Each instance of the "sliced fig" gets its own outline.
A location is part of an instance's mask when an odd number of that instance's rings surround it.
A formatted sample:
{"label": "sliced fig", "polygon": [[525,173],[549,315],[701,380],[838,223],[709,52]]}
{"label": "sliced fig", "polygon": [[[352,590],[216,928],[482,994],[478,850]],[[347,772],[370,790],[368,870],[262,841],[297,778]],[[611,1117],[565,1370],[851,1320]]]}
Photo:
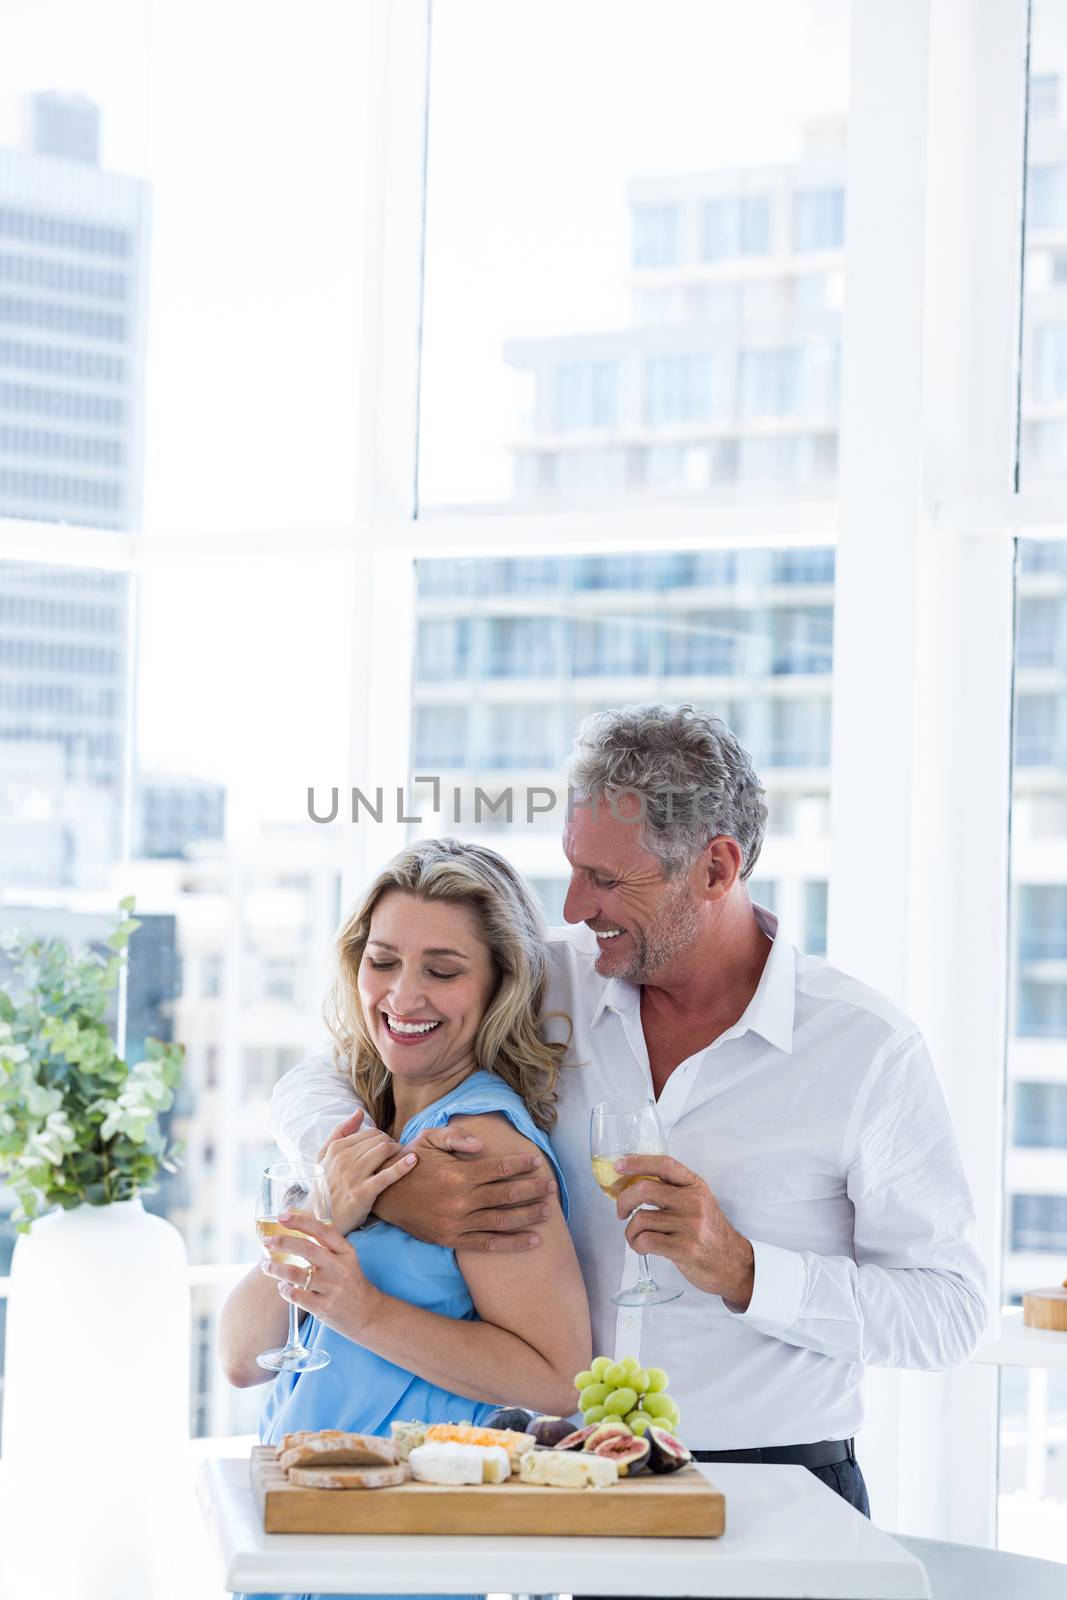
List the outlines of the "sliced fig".
{"label": "sliced fig", "polygon": [[536,1414],[525,1408],[511,1407],[502,1407],[493,1412],[482,1425],[488,1428],[525,1432],[529,1430]]}
{"label": "sliced fig", "polygon": [[587,1439],[593,1434],[599,1430],[599,1424],[593,1424],[581,1428],[568,1434],[554,1446],[556,1450],[582,1450]]}
{"label": "sliced fig", "polygon": [[569,1420],[554,1416],[539,1416],[530,1422],[525,1431],[535,1439],[537,1445],[544,1448],[560,1448],[560,1442],[572,1434],[572,1425]]}
{"label": "sliced fig", "polygon": [[581,1446],[584,1452],[593,1452],[598,1445],[611,1438],[620,1436],[626,1439],[633,1437],[630,1429],[621,1418],[606,1418],[605,1420],[593,1426],[590,1435]]}
{"label": "sliced fig", "polygon": [[692,1455],[688,1448],[666,1430],[656,1425],[651,1425],[643,1438],[650,1448],[649,1468],[652,1472],[660,1474],[678,1471],[692,1460]]}
{"label": "sliced fig", "polygon": [[631,1434],[628,1439],[620,1434],[615,1434],[595,1447],[592,1453],[614,1461],[620,1477],[639,1473],[649,1465],[651,1454],[651,1447],[647,1440]]}

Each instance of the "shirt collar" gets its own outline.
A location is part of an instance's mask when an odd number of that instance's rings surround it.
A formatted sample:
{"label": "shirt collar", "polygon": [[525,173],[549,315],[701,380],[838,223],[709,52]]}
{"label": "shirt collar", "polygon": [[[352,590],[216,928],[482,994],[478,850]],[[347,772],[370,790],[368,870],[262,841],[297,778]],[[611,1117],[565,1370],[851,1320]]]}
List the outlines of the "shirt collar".
{"label": "shirt collar", "polygon": [[[740,1019],[722,1038],[738,1037],[751,1030],[784,1053],[792,1054],[795,1010],[796,959],[794,947],[780,931],[777,916],[766,908],[753,904],[758,924],[772,942],[758,986]],[[605,981],[591,1019],[592,1025],[598,1021],[606,1009],[619,1015],[632,1014],[640,1006],[640,986],[621,979],[612,978]]]}

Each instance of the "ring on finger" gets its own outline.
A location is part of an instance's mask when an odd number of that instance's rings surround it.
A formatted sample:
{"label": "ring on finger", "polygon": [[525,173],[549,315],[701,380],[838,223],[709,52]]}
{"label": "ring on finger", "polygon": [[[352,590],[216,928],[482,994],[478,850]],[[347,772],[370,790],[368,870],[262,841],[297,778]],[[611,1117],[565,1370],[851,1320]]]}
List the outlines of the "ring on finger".
{"label": "ring on finger", "polygon": [[310,1263],[306,1269],[304,1281],[301,1287],[301,1291],[306,1294],[310,1288],[315,1268]]}

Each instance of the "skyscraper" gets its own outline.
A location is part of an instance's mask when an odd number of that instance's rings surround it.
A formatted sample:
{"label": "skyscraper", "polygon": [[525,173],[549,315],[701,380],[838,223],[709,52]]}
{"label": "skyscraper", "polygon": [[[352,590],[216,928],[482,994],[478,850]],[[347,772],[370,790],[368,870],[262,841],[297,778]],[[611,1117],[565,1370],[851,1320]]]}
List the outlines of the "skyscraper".
{"label": "skyscraper", "polygon": [[[50,522],[133,531],[141,519],[148,219],[148,193],[144,180],[106,172],[99,166],[99,114],[83,96],[48,94],[28,98],[23,148],[0,150],[0,516],[30,523]],[[124,573],[24,561],[0,562],[0,875],[8,886],[92,884],[120,844],[128,668],[129,581]]]}

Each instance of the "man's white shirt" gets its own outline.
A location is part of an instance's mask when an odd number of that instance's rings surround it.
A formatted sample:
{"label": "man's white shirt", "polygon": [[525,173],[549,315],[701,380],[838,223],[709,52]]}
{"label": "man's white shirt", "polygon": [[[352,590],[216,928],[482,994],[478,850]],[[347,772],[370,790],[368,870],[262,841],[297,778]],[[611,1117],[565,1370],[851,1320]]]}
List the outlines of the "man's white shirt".
{"label": "man's white shirt", "polygon": [[[573,1030],[552,1139],[571,1194],[570,1225],[589,1294],[595,1354],[632,1355],[667,1370],[682,1413],[680,1431],[692,1448],[729,1449],[851,1437],[862,1426],[864,1364],[943,1369],[970,1356],[986,1320],[983,1268],[973,1242],[973,1208],[948,1110],[923,1039],[887,998],[789,944],[770,911],[755,908],[761,926],[772,943],[758,988],[739,1022],[674,1069],[657,1103],[672,1155],[706,1180],[731,1224],[753,1242],[756,1288],[744,1313],[693,1287],[666,1258],[651,1258],[657,1281],[683,1289],[681,1300],[644,1310],[614,1307],[610,1297],[638,1274],[614,1206],[593,1181],[589,1148],[590,1111],[601,1100],[643,1101],[653,1093],[637,985],[597,974],[595,941],[583,926],[549,934],[550,982],[544,1010],[566,1013]],[[292,1069],[274,1089],[271,1129],[287,1157],[313,1159],[327,1135],[357,1104],[347,1080],[327,1050]],[[564,1022],[547,1022],[549,1036],[567,1037]]]}

